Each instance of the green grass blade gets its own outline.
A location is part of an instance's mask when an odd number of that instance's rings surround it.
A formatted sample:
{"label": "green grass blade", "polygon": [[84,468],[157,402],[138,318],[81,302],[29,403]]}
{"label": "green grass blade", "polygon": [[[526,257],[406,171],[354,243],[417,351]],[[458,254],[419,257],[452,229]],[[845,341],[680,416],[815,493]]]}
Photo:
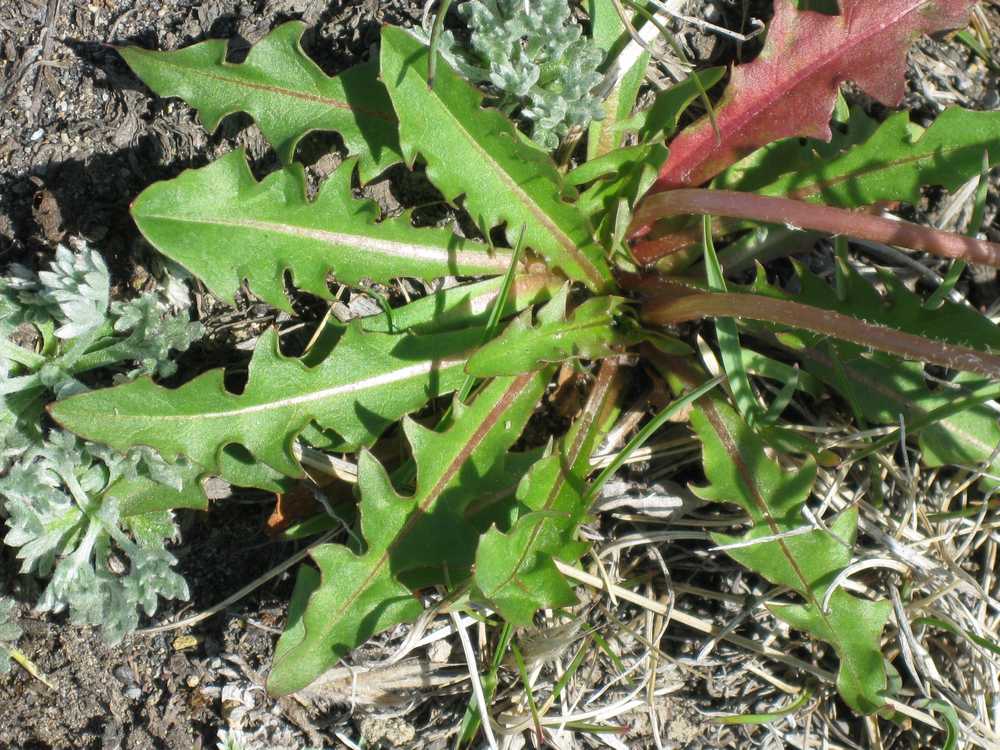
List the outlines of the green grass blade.
{"label": "green grass blade", "polygon": [[771,712],[752,714],[715,717],[711,719],[712,723],[726,725],[759,725],[772,723],[795,713],[806,705],[811,698],[813,693],[811,689],[807,688],[802,690],[794,700],[785,707]]}
{"label": "green grass blade", "polygon": [[[986,202],[989,186],[989,173],[990,167],[988,151],[983,153],[982,166],[974,198],[973,212],[966,232],[969,236],[976,237],[981,230],[985,218]],[[967,266],[966,262],[962,260],[954,260],[950,265],[943,281],[928,299],[926,305],[927,307],[934,308],[949,295]]]}
{"label": "green grass blade", "polygon": [[[716,334],[723,363],[737,408],[752,427],[760,415],[760,409],[756,399],[745,368],[736,320],[728,317],[717,317],[715,321]],[[722,269],[715,251],[712,235],[712,223],[711,216],[702,216],[703,249],[708,288],[717,292],[725,292],[727,288]]]}

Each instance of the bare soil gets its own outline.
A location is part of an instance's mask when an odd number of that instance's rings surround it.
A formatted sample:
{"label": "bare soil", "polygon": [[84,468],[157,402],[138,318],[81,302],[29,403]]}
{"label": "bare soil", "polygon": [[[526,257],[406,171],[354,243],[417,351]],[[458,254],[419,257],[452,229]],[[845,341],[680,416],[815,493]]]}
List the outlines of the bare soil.
{"label": "bare soil", "polygon": [[[209,38],[229,38],[234,60],[280,22],[299,17],[313,28],[305,40],[308,52],[332,75],[374,52],[381,23],[410,25],[419,19],[423,3],[418,0],[12,0],[0,3],[0,267],[14,260],[36,266],[49,260],[57,243],[74,236],[91,241],[108,256],[120,290],[146,285],[154,255],[128,217],[129,202],[150,183],[205,164],[237,145],[247,149],[259,174],[278,163],[247,117],[230,116],[216,134],[206,134],[189,108],[176,100],[157,100],[129,70],[110,44],[133,44],[169,50]],[[428,702],[429,692],[375,715],[343,705],[317,717],[293,701],[267,698],[262,686],[292,586],[287,575],[192,629],[133,636],[111,648],[96,633],[67,626],[61,616],[38,616],[22,605],[20,649],[58,686],[53,692],[18,668],[0,679],[0,748],[73,748],[185,750],[216,747],[221,729],[242,725],[254,736],[252,748],[340,747],[337,733],[366,738],[366,747],[449,747],[466,698]],[[163,603],[155,620],[206,609],[291,555],[295,547],[269,542],[262,532],[274,498],[249,492],[214,503],[210,513],[183,516],[183,545],[174,550],[193,592],[189,604]],[[745,746],[738,733],[707,724],[701,712],[753,693],[753,683],[729,677],[746,658],[721,644],[700,672],[686,666],[676,674],[677,693],[664,702],[659,723],[676,748]],[[936,113],[939,90],[954,91],[956,102],[979,109],[998,108],[996,75],[972,64],[964,48],[924,42],[911,69],[910,108],[929,117]],[[202,318],[213,334],[181,364],[182,373],[229,361],[236,345],[273,320],[273,312],[250,301],[236,309],[206,299]],[[35,600],[32,583],[16,575],[17,566],[6,549],[0,559],[0,585],[27,603]],[[694,49],[717,62],[735,53],[716,39],[693,34]],[[996,298],[995,272],[976,272],[972,297],[987,305]],[[702,644],[670,635],[662,645],[687,665]],[[648,728],[640,716],[627,730],[629,747],[649,746]],[[700,561],[689,576],[742,574]],[[996,189],[988,216],[996,215]],[[682,565],[674,575],[688,581]],[[954,69],[971,71],[956,80]]]}

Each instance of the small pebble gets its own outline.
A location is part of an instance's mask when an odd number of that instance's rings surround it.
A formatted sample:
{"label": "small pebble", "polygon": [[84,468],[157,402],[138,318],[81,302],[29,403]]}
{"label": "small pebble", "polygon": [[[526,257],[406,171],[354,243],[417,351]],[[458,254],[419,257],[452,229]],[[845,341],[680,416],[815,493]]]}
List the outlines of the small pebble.
{"label": "small pebble", "polygon": [[42,138],[44,134],[44,130],[40,128],[31,134],[30,139],[32,142],[36,142]]}

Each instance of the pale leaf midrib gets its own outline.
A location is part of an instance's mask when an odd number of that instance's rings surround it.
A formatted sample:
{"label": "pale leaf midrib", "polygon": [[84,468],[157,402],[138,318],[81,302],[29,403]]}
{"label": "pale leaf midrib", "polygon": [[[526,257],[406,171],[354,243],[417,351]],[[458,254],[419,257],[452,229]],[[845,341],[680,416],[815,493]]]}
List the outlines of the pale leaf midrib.
{"label": "pale leaf midrib", "polygon": [[[354,106],[345,101],[328,97],[287,88],[280,86],[257,83],[239,77],[228,77],[174,61],[167,58],[158,58],[155,63],[161,66],[174,68],[182,71],[186,74],[190,74],[235,87],[242,87],[308,102],[346,111],[358,112],[393,123],[397,121],[395,117],[385,112]],[[139,50],[140,55],[150,57],[149,50]],[[237,64],[231,68],[239,68]]]}
{"label": "pale leaf midrib", "polygon": [[[437,93],[436,89],[431,89],[432,93],[442,109],[455,124],[462,137],[486,163],[495,167],[492,171],[524,207],[547,231],[557,242],[568,256],[599,286],[603,283],[600,273],[588,257],[580,251],[576,244],[565,232],[506,171],[493,157],[488,150],[481,146]],[[565,204],[568,209],[573,207]]]}
{"label": "pale leaf midrib", "polygon": [[416,502],[404,524],[381,552],[368,551],[363,557],[378,555],[365,579],[355,587],[351,593],[338,607],[335,613],[327,619],[327,632],[342,621],[355,602],[371,587],[373,581],[386,569],[390,555],[399,543],[408,536],[416,522],[425,515],[430,506],[436,501],[472,454],[486,439],[502,414],[529,384],[534,374],[520,376],[509,386],[458,453],[448,462],[435,483],[421,499],[411,498]]}
{"label": "pale leaf midrib", "polygon": [[[176,413],[156,415],[138,414],[105,413],[101,415],[103,419],[122,421],[140,420],[146,422],[169,422],[243,417],[247,415],[292,408],[338,396],[366,391],[404,381],[420,375],[464,365],[466,358],[455,358],[440,360],[430,360],[365,379],[274,401],[222,411],[181,414]],[[242,395],[226,394],[233,399],[241,399]]]}
{"label": "pale leaf midrib", "polygon": [[490,253],[469,250],[455,251],[432,245],[423,245],[359,234],[354,234],[304,227],[290,224],[249,219],[229,220],[218,218],[194,217],[145,213],[140,210],[136,211],[136,218],[188,224],[231,227],[277,233],[305,240],[313,240],[332,245],[349,246],[356,249],[378,253],[386,256],[417,261],[451,263],[501,272],[507,271],[510,261],[511,254],[500,249]]}

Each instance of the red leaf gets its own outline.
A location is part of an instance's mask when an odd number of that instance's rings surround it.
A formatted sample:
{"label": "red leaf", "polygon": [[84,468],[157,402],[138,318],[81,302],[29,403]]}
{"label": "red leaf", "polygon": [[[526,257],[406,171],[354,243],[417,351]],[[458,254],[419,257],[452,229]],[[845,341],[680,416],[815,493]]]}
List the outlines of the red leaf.
{"label": "red leaf", "polygon": [[886,106],[898,106],[905,92],[906,53],[910,45],[922,35],[966,25],[974,0],[841,0],[839,17],[795,9],[793,0],[774,0],[775,11],[762,52],[753,62],[736,67],[715,115],[721,136],[718,140],[710,122],[705,118],[684,130],[670,145],[670,154],[652,191],[702,184],[753,150],[781,138],[799,136],[830,140],[829,122],[840,84],[849,80]]}

